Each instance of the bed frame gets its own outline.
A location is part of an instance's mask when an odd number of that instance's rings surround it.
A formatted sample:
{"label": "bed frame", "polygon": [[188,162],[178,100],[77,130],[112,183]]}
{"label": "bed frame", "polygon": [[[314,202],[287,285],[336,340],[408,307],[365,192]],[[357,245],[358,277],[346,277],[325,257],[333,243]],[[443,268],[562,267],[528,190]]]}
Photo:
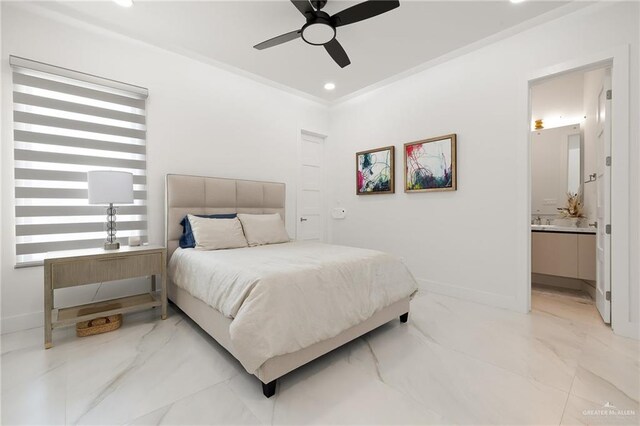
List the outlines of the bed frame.
{"label": "bed frame", "polygon": [[[169,174],[166,177],[166,219],[165,236],[168,262],[177,247],[182,228],[179,223],[186,214],[248,213],[253,214],[279,213],[284,221],[285,215],[285,184],[281,183]],[[398,317],[402,323],[408,320],[409,298],[407,297],[375,313],[372,317],[332,338],[322,341],[293,353],[277,356],[266,361],[254,374],[262,382],[263,392],[267,398],[275,394],[277,379],[291,371],[333,350]],[[242,362],[241,356],[234,350],[228,330],[232,320],[180,288],[168,279],[168,293],[169,299],[238,360]]]}

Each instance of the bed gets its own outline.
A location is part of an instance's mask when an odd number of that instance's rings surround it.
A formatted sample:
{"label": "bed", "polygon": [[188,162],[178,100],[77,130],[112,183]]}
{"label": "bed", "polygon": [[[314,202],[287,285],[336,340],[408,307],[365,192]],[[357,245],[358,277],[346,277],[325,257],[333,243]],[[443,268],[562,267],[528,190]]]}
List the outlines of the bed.
{"label": "bed", "polygon": [[[168,174],[166,178],[166,243],[169,266],[168,294],[170,300],[239,361],[249,373],[253,374],[261,381],[264,395],[269,397],[275,394],[277,379],[291,371],[396,318],[403,322],[408,320],[410,296],[415,292],[415,281],[404,265],[392,256],[376,251],[306,242],[295,242],[226,250],[205,251],[179,248],[178,242],[182,231],[180,222],[185,215],[236,213],[261,214],[277,213],[285,220],[285,185],[280,183]],[[295,317],[296,327],[281,327]]]}

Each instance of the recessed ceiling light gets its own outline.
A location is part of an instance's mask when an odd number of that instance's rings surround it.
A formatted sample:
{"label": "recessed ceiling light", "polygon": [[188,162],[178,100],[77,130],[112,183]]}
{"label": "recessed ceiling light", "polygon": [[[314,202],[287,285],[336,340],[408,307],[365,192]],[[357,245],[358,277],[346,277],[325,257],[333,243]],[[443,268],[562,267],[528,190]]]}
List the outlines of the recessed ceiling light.
{"label": "recessed ceiling light", "polygon": [[115,3],[123,7],[129,8],[130,7],[133,5],[133,0],[113,0]]}
{"label": "recessed ceiling light", "polygon": [[510,3],[515,3],[515,4],[524,2],[525,1],[527,0],[509,0],[512,2]]}
{"label": "recessed ceiling light", "polygon": [[330,91],[334,90],[335,88],[335,84],[330,82],[324,85],[324,89]]}

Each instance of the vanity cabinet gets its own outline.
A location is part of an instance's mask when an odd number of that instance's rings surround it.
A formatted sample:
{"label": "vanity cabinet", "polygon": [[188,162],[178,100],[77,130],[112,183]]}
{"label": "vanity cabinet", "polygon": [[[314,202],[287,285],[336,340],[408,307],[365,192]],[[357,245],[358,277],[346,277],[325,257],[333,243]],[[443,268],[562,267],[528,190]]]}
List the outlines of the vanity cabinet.
{"label": "vanity cabinet", "polygon": [[596,280],[595,268],[596,262],[595,235],[591,234],[547,232],[532,232],[532,273],[559,276],[587,280]]}
{"label": "vanity cabinet", "polygon": [[596,235],[592,234],[578,234],[578,278],[581,279],[591,281],[596,281]]}

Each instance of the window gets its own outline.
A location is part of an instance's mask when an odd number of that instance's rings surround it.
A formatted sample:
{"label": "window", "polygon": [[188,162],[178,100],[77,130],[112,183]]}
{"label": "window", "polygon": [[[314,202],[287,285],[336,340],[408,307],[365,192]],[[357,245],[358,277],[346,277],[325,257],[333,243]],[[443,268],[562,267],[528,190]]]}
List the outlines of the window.
{"label": "window", "polygon": [[101,247],[105,238],[106,206],[87,204],[87,170],[117,170],[131,172],[134,176],[134,205],[119,206],[117,220],[118,230],[117,235],[123,244],[128,236],[139,236],[146,242],[147,228],[146,183],[146,89],[12,56],[10,60],[13,74],[16,244],[17,267],[41,264],[47,252],[96,247]]}

